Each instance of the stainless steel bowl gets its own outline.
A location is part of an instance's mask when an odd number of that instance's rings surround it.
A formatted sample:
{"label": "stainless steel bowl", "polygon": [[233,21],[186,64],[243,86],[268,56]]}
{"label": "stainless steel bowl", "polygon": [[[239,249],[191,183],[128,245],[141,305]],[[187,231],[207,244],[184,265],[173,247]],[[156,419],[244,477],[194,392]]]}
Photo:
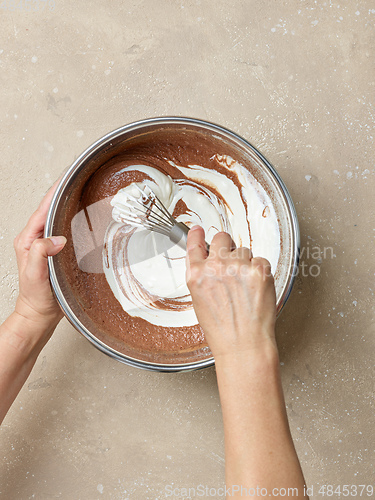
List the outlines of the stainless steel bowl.
{"label": "stainless steel bowl", "polygon": [[[277,312],[280,313],[290,295],[298,267],[300,238],[296,212],[292,200],[284,183],[274,168],[268,161],[255,147],[238,135],[220,126],[208,122],[190,118],[178,117],[162,117],[138,121],[122,127],[104,136],[84,151],[68,170],[60,182],[52,201],[47,218],[45,230],[45,237],[61,234],[61,221],[75,186],[80,179],[89,172],[93,172],[123,149],[129,141],[168,129],[208,134],[232,149],[240,162],[251,165],[252,173],[269,194],[278,218],[281,238],[281,253],[275,276],[275,281],[277,300]],[[116,344],[100,338],[79,302],[69,291],[58,257],[49,258],[50,278],[53,290],[64,313],[73,326],[101,351],[121,362],[144,369],[169,372],[194,370],[214,365],[214,360],[208,347],[198,350],[190,356],[176,355],[172,363],[155,355],[155,358],[121,348]]]}

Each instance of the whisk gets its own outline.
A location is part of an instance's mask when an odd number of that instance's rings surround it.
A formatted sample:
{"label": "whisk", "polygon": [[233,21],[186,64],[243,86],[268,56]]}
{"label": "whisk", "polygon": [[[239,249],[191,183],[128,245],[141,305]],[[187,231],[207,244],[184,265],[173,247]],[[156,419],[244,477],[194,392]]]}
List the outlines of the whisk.
{"label": "whisk", "polygon": [[111,204],[114,206],[113,217],[119,222],[129,224],[136,227],[142,227],[155,232],[168,236],[171,241],[186,251],[187,240],[187,236],[189,229],[184,223],[176,221],[153,191],[147,185],[142,189],[135,184],[140,196],[137,197],[127,193],[125,200],[119,201],[114,199]]}

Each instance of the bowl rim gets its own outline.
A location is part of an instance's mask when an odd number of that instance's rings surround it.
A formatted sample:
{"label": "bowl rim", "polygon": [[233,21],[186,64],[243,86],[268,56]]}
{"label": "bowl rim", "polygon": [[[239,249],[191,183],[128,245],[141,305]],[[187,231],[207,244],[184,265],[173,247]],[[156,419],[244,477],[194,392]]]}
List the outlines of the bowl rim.
{"label": "bowl rim", "polygon": [[[60,181],[53,196],[48,212],[45,226],[44,237],[52,236],[53,225],[58,206],[69,181],[72,176],[86,160],[107,143],[124,134],[147,126],[173,124],[191,125],[222,134],[227,137],[233,139],[244,147],[250,149],[267,168],[278,185],[286,201],[289,211],[291,225],[292,245],[292,264],[287,281],[280,299],[280,307],[277,314],[281,313],[291,293],[298,270],[300,250],[300,233],[296,210],[289,192],[284,182],[274,167],[255,146],[238,134],[224,127],[208,121],[189,117],[177,116],[161,116],[136,121],[120,127],[106,134],[85,149],[65,172]],[[137,359],[119,352],[98,339],[82,324],[71,310],[61,290],[56,274],[53,257],[48,257],[48,263],[51,286],[60,307],[71,324],[97,348],[114,359],[131,366],[153,371],[166,372],[192,371],[211,366],[215,363],[213,356],[201,361],[171,364],[155,363]]]}

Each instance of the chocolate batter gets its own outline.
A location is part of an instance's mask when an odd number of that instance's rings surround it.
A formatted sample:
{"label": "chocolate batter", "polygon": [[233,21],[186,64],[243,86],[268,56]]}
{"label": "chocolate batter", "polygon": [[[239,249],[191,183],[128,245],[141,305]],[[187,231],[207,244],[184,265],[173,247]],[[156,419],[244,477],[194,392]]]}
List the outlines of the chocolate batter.
{"label": "chocolate batter", "polygon": [[[83,210],[86,215],[93,204],[102,201],[100,211],[95,222],[100,228],[95,235],[104,235],[105,230],[111,220],[111,198],[122,188],[133,182],[140,182],[145,179],[145,174],[133,171],[120,173],[126,166],[137,165],[148,165],[172,177],[181,179],[181,172],[168,163],[168,159],[178,165],[200,165],[206,168],[220,170],[217,162],[213,159],[214,155],[230,155],[251,170],[251,166],[236,148],[223,145],[221,141],[206,134],[187,130],[172,130],[167,128],[152,135],[146,134],[129,140],[118,147],[115,155],[110,151],[106,151],[83,170],[65,203],[63,216],[55,233],[64,234],[67,238],[68,242],[64,249],[55,259],[62,272],[65,287],[71,298],[72,309],[87,327],[102,341],[121,352],[149,361],[173,363],[189,360],[191,356],[205,358],[211,355],[200,326],[176,328],[156,326],[140,318],[131,316],[124,311],[110,289],[103,272],[98,272],[102,267],[103,237],[96,242],[96,248],[85,257],[88,271],[84,271],[86,263],[77,261],[72,238],[72,221],[75,215]],[[184,211],[184,202],[176,205],[175,216]],[[83,231],[81,246],[85,244],[85,235]],[[92,219],[86,217],[91,230]],[[237,182],[237,177],[232,175],[233,182]],[[89,272],[95,268],[97,272]],[[225,175],[230,176],[226,170]]]}

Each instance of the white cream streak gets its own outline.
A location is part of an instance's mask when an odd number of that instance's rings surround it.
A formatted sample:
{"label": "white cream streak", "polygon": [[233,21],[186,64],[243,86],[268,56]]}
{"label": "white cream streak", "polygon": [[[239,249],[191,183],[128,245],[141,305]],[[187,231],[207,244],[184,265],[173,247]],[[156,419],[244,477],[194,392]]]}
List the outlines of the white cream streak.
{"label": "white cream streak", "polygon": [[[276,214],[269,196],[248,170],[228,156],[215,155],[215,159],[222,167],[236,175],[240,188],[229,178],[221,173],[198,165],[182,166],[169,162],[187,178],[174,180],[152,167],[141,165],[126,167],[126,171],[133,170],[142,172],[153,180],[146,179],[140,186],[149,185],[165,206],[172,213],[178,201],[182,200],[187,206],[186,213],[179,215],[176,219],[190,226],[199,224],[206,230],[206,242],[210,243],[214,235],[219,231],[229,232],[237,246],[252,246],[253,256],[260,256],[270,260],[272,270],[275,274],[280,252],[280,235]],[[106,232],[103,259],[103,268],[108,282],[116,298],[128,314],[140,317],[153,324],[161,326],[178,327],[196,325],[197,321],[185,279],[185,252],[177,246],[173,246],[167,237],[141,229],[136,229],[122,224],[116,205],[125,201],[127,194],[136,194],[132,184],[117,192],[111,203],[113,207],[112,215],[113,219]],[[214,192],[221,193],[222,201]]]}

